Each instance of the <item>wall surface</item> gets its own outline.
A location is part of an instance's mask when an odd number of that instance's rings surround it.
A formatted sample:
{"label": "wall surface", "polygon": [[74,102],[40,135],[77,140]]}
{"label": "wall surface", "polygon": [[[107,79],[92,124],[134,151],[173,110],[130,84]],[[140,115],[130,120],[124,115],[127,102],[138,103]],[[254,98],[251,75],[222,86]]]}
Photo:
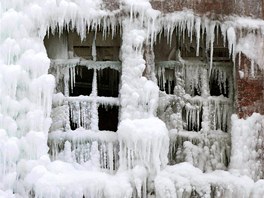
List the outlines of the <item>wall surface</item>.
{"label": "wall surface", "polygon": [[154,9],[160,10],[164,12],[170,12],[183,10],[185,8],[194,10],[196,13],[203,14],[207,14],[213,16],[220,17],[224,15],[231,15],[250,16],[256,18],[263,18],[264,14],[263,13],[263,0],[165,0],[167,1],[161,0],[152,0],[151,3]]}
{"label": "wall surface", "polygon": [[236,67],[236,72],[237,70],[235,89],[236,87],[236,98],[237,114],[241,117],[246,117],[251,115],[252,113],[257,112],[263,115],[264,115],[264,72],[260,70],[255,71],[253,77],[250,70],[251,66],[251,61],[249,61],[243,54],[241,58],[240,68]]}

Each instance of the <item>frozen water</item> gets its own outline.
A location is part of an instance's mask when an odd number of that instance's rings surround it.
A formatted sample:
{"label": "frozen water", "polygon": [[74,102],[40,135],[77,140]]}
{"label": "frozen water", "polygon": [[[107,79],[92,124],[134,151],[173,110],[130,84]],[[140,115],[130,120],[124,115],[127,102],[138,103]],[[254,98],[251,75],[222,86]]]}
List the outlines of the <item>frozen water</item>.
{"label": "frozen water", "polygon": [[[215,32],[220,28],[224,41],[234,62],[237,53],[246,55],[252,62],[252,77],[257,66],[263,70],[263,33],[264,27],[263,20],[238,17],[227,17],[221,22],[212,20],[204,16],[198,16],[189,10],[164,14],[152,8],[149,0],[122,0],[118,10],[112,11],[105,9],[102,0],[24,0],[19,1],[3,0],[0,4],[0,128],[0,197],[111,197],[115,198],[134,197],[185,197],[195,196],[211,197],[252,197],[261,198],[263,194],[263,116],[256,114],[245,120],[232,116],[232,123],[229,118],[232,111],[230,102],[234,95],[224,82],[233,82],[227,70],[216,66],[214,62],[214,46],[217,39]],[[175,31],[183,43],[196,37],[196,55],[201,54],[200,47],[204,40],[209,54],[209,71],[199,62],[194,63],[183,60],[177,50],[177,61],[157,64],[158,84],[164,88],[168,79],[170,95],[160,91],[154,77],[148,78],[143,76],[146,64],[144,53],[146,46],[152,51],[157,35],[162,32],[171,46]],[[98,62],[96,40],[93,40],[92,51],[93,60],[74,59],[72,52],[68,52],[66,40],[63,35],[64,31],[75,30],[84,42],[88,31],[102,31],[103,35],[117,34],[118,26],[122,31],[122,40],[120,58],[121,62]],[[97,69],[111,68],[122,72],[119,98],[105,97],[97,97],[96,81]],[[119,125],[118,132],[98,131],[98,103],[110,106],[120,106]],[[94,70],[93,90],[90,96],[69,97],[74,86],[78,64]],[[210,96],[209,77],[222,86],[220,92],[225,96]],[[54,46],[46,51],[43,41],[46,34],[52,39]],[[70,118],[79,128],[74,131],[70,130]],[[51,37],[56,32],[60,32],[60,40]],[[48,69],[55,76],[48,75]],[[246,29],[248,34],[240,34]],[[57,94],[53,96],[55,85]],[[173,71],[166,72],[166,68]]]}

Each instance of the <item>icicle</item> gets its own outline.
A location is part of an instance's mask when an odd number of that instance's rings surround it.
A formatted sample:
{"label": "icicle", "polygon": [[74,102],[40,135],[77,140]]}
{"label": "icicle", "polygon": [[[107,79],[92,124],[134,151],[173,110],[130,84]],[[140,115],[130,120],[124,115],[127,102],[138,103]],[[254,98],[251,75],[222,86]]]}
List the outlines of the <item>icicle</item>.
{"label": "icicle", "polygon": [[225,48],[226,43],[226,39],[227,29],[227,25],[224,23],[222,23],[221,26],[221,31],[223,38],[223,42]]}
{"label": "icicle", "polygon": [[212,22],[210,25],[209,33],[208,37],[209,35],[210,47],[210,64],[209,73],[209,77],[211,74],[211,72],[213,64],[213,56],[214,44],[215,36],[214,32],[215,28],[215,22]]}
{"label": "icicle", "polygon": [[228,44],[229,54],[230,58],[232,54],[232,58],[234,64],[235,62],[235,47],[236,39],[236,35],[235,31],[233,27],[229,27],[227,31]]}
{"label": "icicle", "polygon": [[217,43],[216,44],[220,43],[219,42],[219,24],[216,24],[216,41]]}
{"label": "icicle", "polygon": [[131,5],[130,8],[130,21],[132,24],[133,18],[133,5]]}
{"label": "icicle", "polygon": [[151,32],[151,48],[153,48],[153,46],[155,35],[155,20],[153,17],[152,21]]}
{"label": "icicle", "polygon": [[113,154],[114,152],[113,147],[113,143],[109,142],[111,143],[108,143],[108,150],[107,148],[108,152],[108,164],[110,171],[110,173],[113,173],[114,169],[114,164],[113,166],[114,159]]}
{"label": "icicle", "polygon": [[199,16],[198,18],[197,16],[195,25],[196,37],[196,56],[199,56],[200,40],[200,36],[201,24],[201,20]]}
{"label": "icicle", "polygon": [[91,129],[94,130],[98,130],[98,105],[96,100],[97,92],[97,70],[94,69],[93,82],[92,81],[93,86],[92,84],[93,87],[91,95],[93,96],[93,99],[91,109]]}
{"label": "icicle", "polygon": [[165,74],[165,68],[163,67],[161,68],[162,76],[162,89],[165,90],[165,85],[166,81]]}
{"label": "icicle", "polygon": [[193,30],[194,18],[190,18],[192,19],[188,19],[186,23],[188,37],[190,38],[190,43],[192,43],[192,34]]}
{"label": "icicle", "polygon": [[93,61],[96,61],[97,57],[96,50],[96,32],[94,35],[92,46],[92,55]]}
{"label": "icicle", "polygon": [[74,67],[70,67],[70,81],[71,89],[71,93],[73,93],[73,89],[75,85],[75,65]]}

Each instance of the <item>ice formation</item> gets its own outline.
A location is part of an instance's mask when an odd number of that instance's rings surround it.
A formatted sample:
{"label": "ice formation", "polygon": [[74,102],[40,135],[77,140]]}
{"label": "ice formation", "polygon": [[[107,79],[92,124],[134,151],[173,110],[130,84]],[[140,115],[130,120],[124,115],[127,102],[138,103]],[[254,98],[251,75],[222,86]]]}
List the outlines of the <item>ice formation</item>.
{"label": "ice formation", "polygon": [[[239,17],[228,17],[223,21],[212,20],[204,16],[199,16],[188,10],[164,14],[152,8],[149,0],[121,0],[120,9],[113,11],[106,9],[102,0],[36,0],[24,1],[2,0],[0,4],[0,97],[0,197],[95,197],[123,198],[128,197],[251,197],[262,198],[264,193],[263,153],[264,131],[263,115],[255,114],[245,120],[232,115],[233,83],[232,64],[217,64],[214,60],[214,47],[218,41],[219,29],[234,65],[236,55],[243,53],[252,61],[251,75],[257,68],[263,69],[264,62],[263,55],[264,21]],[[202,61],[184,60],[181,56],[180,50],[175,48],[171,51],[166,61],[154,62],[154,48],[162,34],[166,41],[173,48],[176,32],[178,42],[185,44],[191,49],[195,42],[195,55],[200,56],[203,50],[208,56],[209,65]],[[110,35],[114,38],[120,31],[122,39],[118,61],[100,61],[96,32],[101,30],[103,37]],[[99,95],[97,78],[106,67],[121,73],[120,89],[117,97]],[[82,41],[85,42],[89,33],[93,34],[90,60],[75,56],[73,51],[69,50],[64,32],[76,31]],[[99,129],[100,105],[103,109],[119,107],[119,122],[117,133]],[[92,71],[93,78],[90,93],[84,96],[71,96],[77,82],[76,75],[82,76],[80,66]],[[45,48],[43,40],[47,34],[53,46]],[[215,94],[209,86],[218,86],[219,90]],[[153,56],[143,53],[148,50]],[[75,126],[77,130],[71,130],[71,125]],[[59,38],[53,37],[58,32]],[[245,28],[249,33],[244,34]]]}

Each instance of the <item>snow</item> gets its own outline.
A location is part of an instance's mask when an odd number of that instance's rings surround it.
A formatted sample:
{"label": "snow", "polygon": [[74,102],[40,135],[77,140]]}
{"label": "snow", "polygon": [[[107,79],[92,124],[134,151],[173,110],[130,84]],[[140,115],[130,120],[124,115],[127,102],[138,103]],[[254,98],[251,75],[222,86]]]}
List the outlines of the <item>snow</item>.
{"label": "snow", "polygon": [[121,173],[114,176],[112,176],[102,172],[93,171],[89,171],[74,167],[71,164],[60,161],[55,161],[45,166],[41,165],[35,166],[30,172],[25,179],[25,183],[28,189],[30,189],[33,187],[34,192],[37,197],[79,197],[85,196],[86,197],[102,197],[102,196],[115,198],[122,197],[131,197],[132,193],[132,189],[127,176]]}
{"label": "snow", "polygon": [[158,197],[164,197],[164,193],[168,197],[175,197],[190,196],[195,193],[197,196],[206,197],[216,196],[221,197],[248,197],[253,195],[260,198],[263,194],[261,194],[263,189],[261,185],[263,180],[259,180],[259,183],[255,183],[252,179],[246,176],[235,176],[225,171],[220,171],[220,170],[208,173],[204,173],[199,169],[186,162],[171,166],[166,167],[163,171],[159,173],[155,179],[155,185],[158,190]]}
{"label": "snow", "polygon": [[[217,78],[219,85],[231,79],[226,69],[220,69],[215,65],[213,57],[213,48],[217,39],[214,34],[216,29],[220,28],[224,40],[228,42],[229,53],[235,63],[236,54],[244,54],[252,61],[251,76],[257,68],[263,69],[264,62],[263,39],[264,25],[262,20],[231,16],[220,22],[212,20],[205,16],[198,16],[192,11],[186,10],[165,14],[151,8],[150,0],[121,0],[119,10],[111,11],[105,9],[102,0],[27,0],[21,1],[5,0],[0,3],[0,125],[0,197],[100,197],[119,198],[155,196],[160,197],[187,197],[195,194],[204,197],[263,197],[263,125],[263,116],[255,114],[245,120],[233,116],[230,121],[230,98],[234,98],[231,91],[228,98],[223,96],[209,97],[208,77]],[[204,40],[210,53],[209,63],[210,67],[209,75],[205,75],[207,71],[200,63],[191,63],[182,59],[178,50],[177,61],[167,62],[164,68],[158,68],[158,82],[164,86],[165,80],[169,78],[170,84],[175,79],[178,83],[174,90],[170,90],[171,96],[160,92],[155,80],[146,78],[143,74],[146,64],[144,53],[147,44],[151,50],[158,34],[162,32],[168,37],[167,42],[171,45],[174,30],[178,34],[183,43],[187,36],[192,40],[196,35],[196,55],[199,56],[199,47]],[[71,53],[66,50],[67,43],[62,31],[76,30],[81,39],[85,41],[87,32],[102,30],[104,35],[117,33],[118,26],[122,34],[120,58],[121,62],[97,62],[96,39],[93,40],[92,51],[93,60],[85,60],[78,58],[73,58]],[[97,70],[111,68],[122,72],[119,97],[97,97],[96,80]],[[75,84],[76,65],[82,65],[94,70],[93,90],[91,96],[68,97]],[[120,113],[117,133],[98,130],[98,122],[97,103],[110,106],[120,106]],[[64,94],[54,94],[55,85],[63,81]],[[47,33],[54,45],[45,49],[43,40]],[[186,126],[189,122],[193,126],[197,124],[198,132],[186,131]],[[75,131],[70,130],[69,116],[78,127]],[[187,119],[183,119],[179,111],[185,106]],[[165,68],[173,68],[175,73],[166,72]],[[60,35],[59,40],[52,35],[58,31]],[[195,96],[194,89],[200,90],[200,96]],[[180,77],[182,66],[187,72]],[[50,69],[55,71],[55,76],[48,74]],[[171,103],[175,104],[175,109],[167,108]],[[240,34],[246,28],[248,34]],[[200,111],[204,112],[200,123]],[[172,160],[178,164],[168,165]],[[227,93],[225,85],[222,93]],[[222,132],[227,125],[227,132]],[[242,79],[245,74],[239,73]],[[160,119],[156,117],[161,112]],[[231,130],[231,145],[229,134]],[[227,168],[229,157],[231,161]]]}

